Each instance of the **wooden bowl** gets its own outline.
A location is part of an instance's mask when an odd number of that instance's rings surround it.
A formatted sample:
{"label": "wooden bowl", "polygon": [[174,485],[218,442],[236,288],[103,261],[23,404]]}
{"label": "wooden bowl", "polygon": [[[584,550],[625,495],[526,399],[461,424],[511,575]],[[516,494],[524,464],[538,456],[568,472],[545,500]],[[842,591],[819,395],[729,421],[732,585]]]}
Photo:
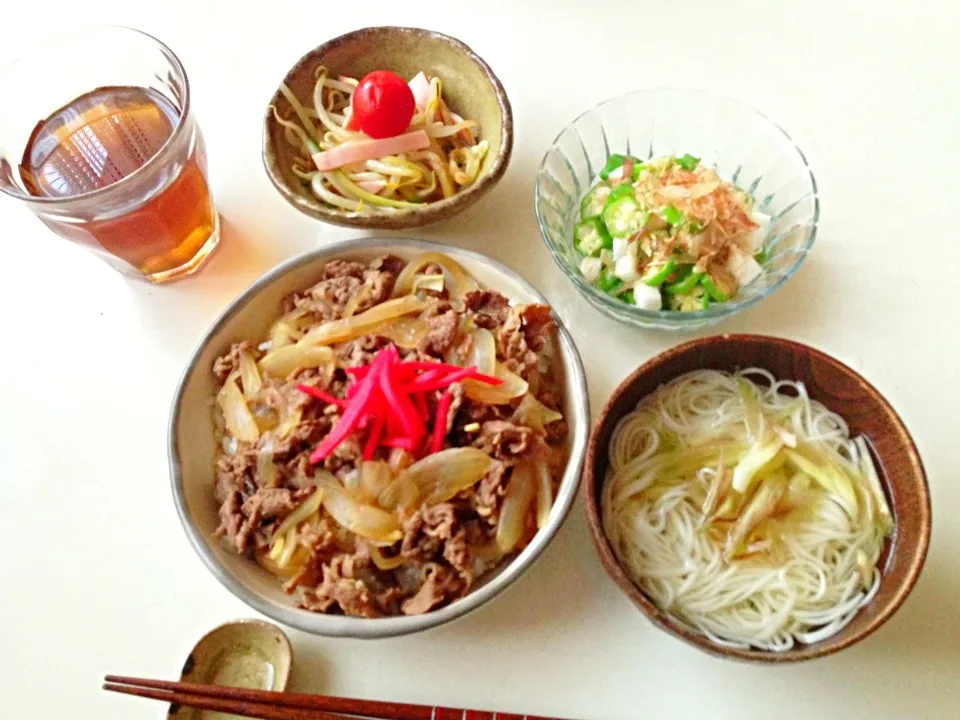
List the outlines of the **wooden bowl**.
{"label": "wooden bowl", "polygon": [[[926,557],[931,531],[931,513],[929,491],[922,463],[912,438],[896,412],[878,391],[854,370],[821,352],[796,342],[770,337],[743,334],[715,336],[688,342],[661,354],[638,368],[616,388],[602,411],[592,433],[587,453],[584,482],[590,531],[605,569],[636,605],[658,627],[704,651],[717,656],[766,663],[783,663],[812,659],[838,652],[871,634],[896,612],[916,583]],[[700,369],[731,371],[749,367],[765,368],[777,378],[804,382],[810,396],[846,419],[852,435],[863,435],[868,439],[895,522],[894,532],[880,558],[881,584],[875,597],[842,631],[818,643],[797,646],[785,652],[737,649],[720,646],[658,609],[645,594],[634,585],[619,564],[603,530],[601,518],[601,495],[607,472],[609,441],[620,419],[635,408],[642,399],[676,377]]]}
{"label": "wooden bowl", "polygon": [[403,229],[423,226],[453,216],[471,205],[492,188],[504,174],[512,152],[513,128],[511,107],[503,86],[488,65],[467,45],[447,35],[422,29],[386,26],[367,28],[347,33],[322,44],[302,57],[287,74],[283,81],[299,99],[311,98],[315,81],[314,70],[320,63],[328,68],[333,76],[341,74],[359,79],[373,70],[387,69],[409,79],[421,71],[438,76],[442,80],[443,94],[451,109],[479,124],[481,138],[490,143],[477,182],[450,198],[390,214],[358,215],[325,206],[302,186],[302,181],[290,170],[297,151],[283,139],[283,129],[276,121],[270,106],[275,106],[282,116],[289,117],[293,110],[279,91],[274,94],[264,114],[263,159],[268,176],[281,195],[298,210],[319,220],[337,225],[370,229]]}

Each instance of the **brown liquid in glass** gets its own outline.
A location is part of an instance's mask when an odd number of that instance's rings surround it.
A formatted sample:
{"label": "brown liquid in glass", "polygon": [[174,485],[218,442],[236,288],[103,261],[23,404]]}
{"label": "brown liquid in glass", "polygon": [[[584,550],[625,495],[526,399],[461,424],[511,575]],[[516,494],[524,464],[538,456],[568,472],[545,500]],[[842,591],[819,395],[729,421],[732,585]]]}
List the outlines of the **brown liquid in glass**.
{"label": "brown liquid in glass", "polygon": [[[68,198],[105,188],[134,173],[153,158],[173,133],[179,113],[169,100],[152,89],[135,87],[103,87],[83,95],[38,124],[27,143],[20,170],[25,187],[37,197]],[[206,157],[200,136],[178,175],[158,191],[147,191],[141,202],[131,197],[131,209],[114,217],[91,217],[84,222],[57,224],[56,231],[71,239],[98,246],[149,276],[183,267],[199,254],[215,228],[215,216],[205,175]]]}

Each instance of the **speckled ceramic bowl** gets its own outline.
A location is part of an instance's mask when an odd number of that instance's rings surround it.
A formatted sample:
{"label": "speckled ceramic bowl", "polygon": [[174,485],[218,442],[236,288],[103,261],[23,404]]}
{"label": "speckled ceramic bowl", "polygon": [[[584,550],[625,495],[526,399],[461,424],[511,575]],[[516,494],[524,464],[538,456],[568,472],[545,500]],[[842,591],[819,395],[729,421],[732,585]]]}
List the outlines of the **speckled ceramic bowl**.
{"label": "speckled ceramic bowl", "polygon": [[[273,624],[257,619],[244,619],[225,623],[215,628],[202,637],[191,651],[183,665],[180,681],[261,690],[285,691],[289,681],[293,658],[292,646],[284,632]],[[211,714],[205,711],[174,704],[168,710],[168,720],[210,720]]]}
{"label": "speckled ceramic bowl", "polygon": [[[747,661],[779,664],[819,658],[839,651],[867,637],[892,617],[915,586],[925,561],[931,534],[930,494],[923,465],[914,443],[902,420],[880,392],[851,368],[812,347],[784,339],[746,334],[708,337],[674,347],[639,367],[616,388],[598,418],[591,437],[584,475],[586,504],[591,534],[605,569],[635,604],[657,627],[713,655]],[[863,435],[870,446],[896,527],[878,561],[882,579],[874,597],[845,627],[832,636],[815,643],[795,645],[792,649],[779,652],[721,646],[659,608],[634,584],[620,564],[603,529],[601,496],[609,465],[608,446],[618,423],[644,398],[681,375],[700,369],[731,371],[748,367],[764,368],[778,378],[803,382],[810,397],[845,418],[852,436]]]}
{"label": "speckled ceramic bowl", "polygon": [[314,85],[316,67],[323,63],[334,76],[340,74],[360,78],[373,70],[387,69],[409,79],[423,70],[442,78],[444,96],[452,110],[479,123],[480,137],[490,143],[477,182],[450,198],[390,214],[362,215],[328,207],[314,197],[290,169],[297,151],[283,139],[283,128],[276,122],[269,105],[276,106],[282,116],[290,116],[292,109],[279,90],[272,97],[264,115],[263,160],[268,176],[281,195],[298,210],[319,220],[338,225],[370,229],[400,229],[418,227],[451,217],[474,203],[500,180],[510,160],[513,139],[511,107],[504,88],[489,66],[467,45],[449,36],[423,29],[386,26],[366,28],[345,34],[324,43],[305,55],[296,63],[283,80],[298,98],[311,98]]}
{"label": "speckled ceramic bowl", "polygon": [[390,253],[408,260],[426,251],[444,252],[463,266],[479,283],[521,303],[547,303],[543,296],[510,269],[478,253],[415,239],[369,238],[332,243],[290,260],[270,271],[239,296],[214,323],[190,359],[174,398],[169,429],[169,456],[172,486],[177,512],[190,541],[208,568],[226,588],[253,608],[279,622],[319,635],[374,638],[408,634],[436,626],[471,612],[503,591],[531,566],[559,530],[576,496],[589,432],[589,402],[583,368],[573,341],[559,318],[554,317],[558,326],[558,360],[562,368],[564,393],[563,414],[569,425],[569,456],[548,521],[522,551],[483,577],[467,596],[422,615],[370,619],[310,612],[296,606],[295,597],[284,593],[281,582],[249,558],[237,555],[214,535],[219,524],[218,505],[214,498],[216,447],[213,412],[217,385],[211,369],[214,361],[235,341],[262,336],[279,315],[283,297],[317,283],[324,265],[332,259],[363,260]]}

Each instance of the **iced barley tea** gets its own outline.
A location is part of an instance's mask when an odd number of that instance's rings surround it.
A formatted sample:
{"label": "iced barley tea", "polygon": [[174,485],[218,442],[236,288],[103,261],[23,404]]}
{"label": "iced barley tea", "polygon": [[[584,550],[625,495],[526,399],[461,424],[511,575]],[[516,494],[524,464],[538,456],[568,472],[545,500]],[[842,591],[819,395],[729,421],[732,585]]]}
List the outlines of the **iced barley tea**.
{"label": "iced barley tea", "polygon": [[[138,87],[103,87],[81,96],[39,123],[30,136],[19,170],[24,189],[35,198],[70,199],[98,192],[134,174],[160,153],[167,153],[166,143],[176,131],[180,112],[169,99],[155,90]],[[167,159],[161,171],[146,173],[136,182],[131,178],[133,194],[106,207],[90,202],[89,209],[64,223],[55,217],[41,217],[56,233],[116,258],[152,280],[163,280],[192,272],[217,243],[218,221],[206,179],[206,157],[201,134],[196,130],[187,146]]]}

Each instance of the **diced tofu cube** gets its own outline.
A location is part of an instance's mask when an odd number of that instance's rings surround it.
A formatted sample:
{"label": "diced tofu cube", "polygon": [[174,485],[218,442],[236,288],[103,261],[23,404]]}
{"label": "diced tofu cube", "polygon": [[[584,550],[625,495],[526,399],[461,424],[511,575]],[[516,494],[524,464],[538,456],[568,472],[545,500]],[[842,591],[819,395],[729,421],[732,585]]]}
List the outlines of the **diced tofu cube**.
{"label": "diced tofu cube", "polygon": [[633,287],[634,299],[636,306],[642,309],[654,311],[662,308],[662,300],[660,292],[658,288],[650,287],[643,283],[638,283]]}

